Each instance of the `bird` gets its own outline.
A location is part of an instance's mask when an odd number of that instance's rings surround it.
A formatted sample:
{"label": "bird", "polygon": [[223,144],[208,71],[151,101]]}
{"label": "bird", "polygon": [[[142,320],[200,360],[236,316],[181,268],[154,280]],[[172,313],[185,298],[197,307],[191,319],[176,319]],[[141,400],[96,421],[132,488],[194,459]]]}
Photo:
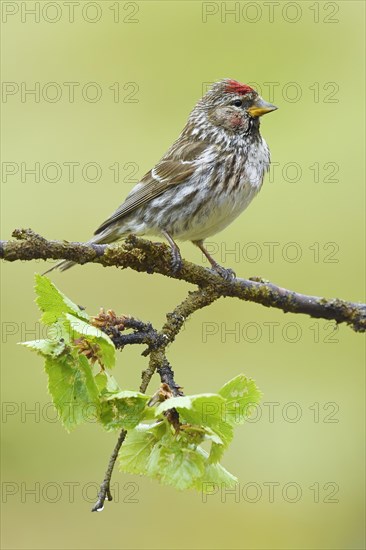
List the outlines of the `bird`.
{"label": "bird", "polygon": [[[88,244],[108,244],[133,235],[157,236],[165,237],[171,247],[172,270],[178,272],[182,266],[182,257],[176,241],[190,241],[199,248],[211,264],[211,268],[225,279],[235,276],[232,270],[223,267],[209,254],[204,245],[204,240],[220,232],[242,213],[261,189],[264,177],[270,166],[270,152],[266,142],[260,133],[260,117],[278,108],[264,100],[254,88],[232,79],[226,78],[214,83],[193,108],[181,133],[162,158],[134,187],[123,202],[96,230]],[[73,266],[75,262],[64,260],[48,271],[58,268],[63,271]]]}

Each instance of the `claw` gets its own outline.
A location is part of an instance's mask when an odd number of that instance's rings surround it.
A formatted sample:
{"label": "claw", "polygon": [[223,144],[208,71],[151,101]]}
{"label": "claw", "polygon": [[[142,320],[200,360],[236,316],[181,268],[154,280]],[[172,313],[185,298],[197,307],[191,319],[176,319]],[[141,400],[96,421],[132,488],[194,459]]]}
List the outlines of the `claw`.
{"label": "claw", "polygon": [[225,268],[219,265],[220,264],[217,264],[213,265],[212,270],[222,277],[225,281],[230,281],[236,278],[236,273],[230,268]]}

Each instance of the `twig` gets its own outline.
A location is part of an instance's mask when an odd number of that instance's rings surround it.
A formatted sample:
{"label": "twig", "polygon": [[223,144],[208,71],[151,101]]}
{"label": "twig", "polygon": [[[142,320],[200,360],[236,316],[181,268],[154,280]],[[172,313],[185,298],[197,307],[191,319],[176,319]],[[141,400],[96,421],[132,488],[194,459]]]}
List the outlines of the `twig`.
{"label": "twig", "polygon": [[206,287],[193,292],[189,292],[187,297],[171,312],[166,315],[167,319],[161,330],[157,335],[161,343],[156,349],[149,349],[145,351],[150,354],[150,359],[148,367],[142,374],[142,380],[140,388],[140,392],[145,392],[152,377],[155,371],[167,361],[165,355],[166,347],[175,340],[175,338],[183,326],[186,319],[196,311],[207,306],[220,297],[212,287]]}
{"label": "twig", "polygon": [[176,383],[174,379],[174,372],[171,366],[166,358],[165,358],[160,366],[157,367],[157,371],[160,377],[162,383],[167,384],[171,390],[174,397],[183,395],[182,388],[178,385]]}
{"label": "twig", "polygon": [[112,474],[117,457],[120,449],[125,438],[127,434],[126,430],[122,429],[119,435],[118,440],[114,449],[111,455],[105,475],[104,479],[100,487],[100,490],[98,494],[98,499],[95,505],[91,511],[94,512],[98,512],[103,510],[105,500],[112,501],[113,499],[110,489],[110,483]]}

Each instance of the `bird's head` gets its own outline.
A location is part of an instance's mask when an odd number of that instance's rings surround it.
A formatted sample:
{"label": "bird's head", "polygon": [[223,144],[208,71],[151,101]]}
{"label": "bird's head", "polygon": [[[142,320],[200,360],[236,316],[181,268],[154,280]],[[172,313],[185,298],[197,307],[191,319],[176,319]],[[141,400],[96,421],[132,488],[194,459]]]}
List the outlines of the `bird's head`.
{"label": "bird's head", "polygon": [[267,113],[274,111],[277,107],[265,101],[254,89],[249,86],[230,79],[224,79],[213,84],[197,105],[198,110],[207,117],[208,121],[215,126],[237,134],[247,134],[259,128],[259,117]]}

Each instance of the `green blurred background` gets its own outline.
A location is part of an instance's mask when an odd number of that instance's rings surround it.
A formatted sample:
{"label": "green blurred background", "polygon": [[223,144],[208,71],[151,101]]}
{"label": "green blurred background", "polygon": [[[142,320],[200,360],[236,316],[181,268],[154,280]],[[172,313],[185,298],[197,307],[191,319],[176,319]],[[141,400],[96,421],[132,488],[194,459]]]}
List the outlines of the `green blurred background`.
{"label": "green blurred background", "polygon": [[[260,194],[244,215],[209,243],[219,261],[233,268],[239,276],[259,275],[288,288],[307,293],[363,301],[364,259],[364,2],[228,2],[170,1],[82,2],[75,6],[74,23],[64,2],[40,3],[39,23],[25,11],[34,8],[35,2],[2,2],[2,71],[7,90],[2,102],[2,239],[8,239],[15,227],[29,227],[51,239],[86,240],[101,221],[115,209],[138,179],[157,161],[180,132],[191,109],[209,82],[226,77],[260,85],[263,96],[281,108],[263,120],[261,130],[270,147],[275,168]],[[334,333],[334,325],[226,298],[193,316],[168,354],[185,393],[213,392],[240,371],[255,379],[264,394],[260,419],[237,429],[235,440],[222,463],[241,480],[238,495],[212,494],[205,503],[197,492],[181,493],[148,480],[115,472],[113,479],[118,501],[107,505],[102,515],[89,512],[116,438],[90,423],[69,434],[52,417],[41,358],[16,345],[18,341],[39,337],[38,312],[34,304],[33,274],[45,270],[44,262],[2,264],[2,477],[3,485],[2,544],[5,549],[163,548],[364,549],[364,338],[343,325]],[[162,325],[165,313],[186,296],[189,285],[161,277],[89,265],[50,276],[59,288],[93,315],[103,306]],[[137,347],[119,354],[116,377],[124,388],[136,389],[145,363]],[[198,250],[188,243],[182,246],[184,257],[203,263]],[[21,96],[22,81],[28,89],[40,85],[39,102],[32,95]],[[76,82],[74,103],[69,101],[66,82]],[[23,171],[39,163],[40,181]],[[76,162],[73,182],[64,163]],[[102,94],[99,101],[90,101],[96,89]],[[268,482],[275,484],[274,497],[270,499]],[[109,167],[119,162],[119,178]],[[154,392],[159,382],[155,376],[150,388]],[[61,91],[59,101],[49,101]],[[269,83],[276,83],[271,97]]]}

